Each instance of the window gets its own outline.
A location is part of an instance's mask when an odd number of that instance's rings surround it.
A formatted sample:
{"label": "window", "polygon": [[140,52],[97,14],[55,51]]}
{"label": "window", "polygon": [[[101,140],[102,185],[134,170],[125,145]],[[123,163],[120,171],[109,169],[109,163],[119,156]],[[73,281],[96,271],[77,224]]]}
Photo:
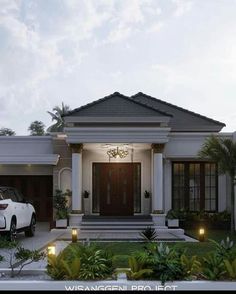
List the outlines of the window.
{"label": "window", "polygon": [[212,212],[217,210],[217,166],[215,163],[195,162],[174,162],[172,169],[172,205],[173,209],[186,209],[192,211],[198,211],[202,210]]}
{"label": "window", "polygon": [[216,209],[216,178],[216,165],[214,164],[206,164],[205,167],[205,210],[210,211],[215,211]]}
{"label": "window", "polygon": [[175,208],[179,210],[184,208],[185,206],[184,200],[185,188],[185,181],[184,168],[184,164],[180,163],[177,163],[173,165],[173,201]]}

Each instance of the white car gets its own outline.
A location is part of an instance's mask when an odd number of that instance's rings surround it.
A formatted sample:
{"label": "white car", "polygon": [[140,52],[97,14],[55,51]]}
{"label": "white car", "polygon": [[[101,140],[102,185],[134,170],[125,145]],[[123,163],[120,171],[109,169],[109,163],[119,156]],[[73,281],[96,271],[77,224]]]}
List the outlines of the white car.
{"label": "white car", "polygon": [[25,231],[25,236],[30,237],[34,236],[36,223],[36,215],[34,207],[28,202],[24,198],[21,192],[14,188],[8,187],[0,186],[0,235],[7,235],[8,239],[12,241],[16,239],[16,233],[18,232]]}

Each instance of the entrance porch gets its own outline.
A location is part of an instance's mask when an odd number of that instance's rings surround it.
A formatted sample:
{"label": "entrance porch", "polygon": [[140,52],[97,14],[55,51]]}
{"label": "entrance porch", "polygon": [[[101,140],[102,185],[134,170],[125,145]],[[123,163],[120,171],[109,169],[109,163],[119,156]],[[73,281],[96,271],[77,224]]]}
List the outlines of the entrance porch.
{"label": "entrance porch", "polygon": [[[162,144],[134,143],[89,143],[85,144],[71,144],[72,154],[72,212],[70,215],[70,226],[80,226],[83,215],[88,216],[108,216],[115,217],[150,216],[151,213],[157,213],[162,216],[161,221],[158,226],[165,227],[163,189],[163,179],[164,167],[162,151],[165,145]],[[113,152],[114,156],[109,155]]]}

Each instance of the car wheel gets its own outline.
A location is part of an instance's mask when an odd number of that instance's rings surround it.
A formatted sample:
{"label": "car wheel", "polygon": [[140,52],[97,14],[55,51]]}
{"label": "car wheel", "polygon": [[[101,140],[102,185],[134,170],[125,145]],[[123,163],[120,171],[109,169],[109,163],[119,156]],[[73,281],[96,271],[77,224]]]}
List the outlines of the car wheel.
{"label": "car wheel", "polygon": [[26,231],[25,232],[25,236],[28,237],[33,237],[35,234],[36,220],[35,216],[32,216],[30,225]]}
{"label": "car wheel", "polygon": [[17,231],[16,228],[16,221],[14,220],[11,221],[10,230],[8,234],[8,240],[12,242],[16,240],[16,235]]}

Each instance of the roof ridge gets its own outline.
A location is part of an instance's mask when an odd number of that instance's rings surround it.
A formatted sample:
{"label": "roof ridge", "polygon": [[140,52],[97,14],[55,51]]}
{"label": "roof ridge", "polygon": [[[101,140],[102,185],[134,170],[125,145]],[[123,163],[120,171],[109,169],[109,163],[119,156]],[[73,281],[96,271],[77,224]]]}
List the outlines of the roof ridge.
{"label": "roof ridge", "polygon": [[86,109],[91,106],[96,105],[101,102],[105,101],[113,97],[119,96],[117,97],[119,97],[127,100],[131,102],[141,106],[149,109],[165,116],[173,117],[173,115],[159,110],[154,108],[149,105],[146,104],[139,101],[137,101],[128,96],[126,96],[118,92],[115,92],[109,95],[91,102],[85,105],[83,105],[70,111],[65,115],[63,116],[68,116],[81,110]]}
{"label": "roof ridge", "polygon": [[151,99],[155,101],[156,100],[161,103],[165,104],[169,106],[177,108],[177,109],[191,114],[196,116],[207,120],[223,126],[226,126],[225,123],[223,123],[214,119],[208,117],[187,109],[181,107],[176,105],[162,100],[158,98],[153,97],[142,92],[138,92],[137,94],[131,96],[130,98],[133,99],[134,97],[138,97],[138,96],[142,95],[147,98]]}

